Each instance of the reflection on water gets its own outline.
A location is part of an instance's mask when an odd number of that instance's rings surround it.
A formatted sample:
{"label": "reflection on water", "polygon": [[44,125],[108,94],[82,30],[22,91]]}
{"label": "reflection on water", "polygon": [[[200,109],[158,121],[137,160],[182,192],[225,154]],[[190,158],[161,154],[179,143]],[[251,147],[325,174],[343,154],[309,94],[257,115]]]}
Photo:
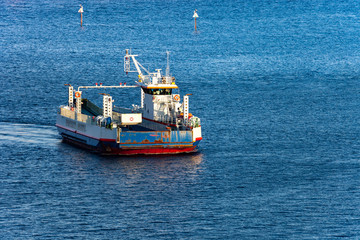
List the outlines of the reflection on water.
{"label": "reflection on water", "polygon": [[42,146],[51,145],[55,145],[61,141],[55,127],[51,126],[46,126],[31,124],[19,124],[3,122],[0,122],[0,144],[16,144],[21,143],[32,144],[36,144]]}
{"label": "reflection on water", "polygon": [[80,149],[67,145],[61,145],[61,151],[68,157],[73,170],[77,174],[85,176],[90,174],[101,175],[106,183],[115,184],[113,183],[118,182],[121,177],[128,184],[132,184],[145,179],[151,179],[152,182],[156,179],[160,180],[183,178],[181,177],[190,178],[197,177],[202,170],[202,164],[204,155],[202,153],[167,155],[158,155],[120,156],[102,156]]}
{"label": "reflection on water", "polygon": [[[133,176],[140,175],[147,172],[150,169],[163,173],[185,171],[189,171],[194,172],[199,171],[203,157],[203,153],[196,153],[192,154],[167,155],[145,156],[119,157],[103,158],[100,163],[104,170],[104,174],[110,174],[114,171],[118,171],[120,168],[126,174],[130,176],[135,175]],[[168,178],[167,174],[163,175],[159,175],[159,178]]]}

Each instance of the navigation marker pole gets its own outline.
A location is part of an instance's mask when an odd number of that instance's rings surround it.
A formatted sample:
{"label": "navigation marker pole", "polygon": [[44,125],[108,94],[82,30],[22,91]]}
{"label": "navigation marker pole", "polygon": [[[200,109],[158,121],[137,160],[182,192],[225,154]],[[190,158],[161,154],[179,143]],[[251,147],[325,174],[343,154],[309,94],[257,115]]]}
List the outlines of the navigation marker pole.
{"label": "navigation marker pole", "polygon": [[81,26],[82,28],[83,20],[83,11],[84,13],[83,7],[84,6],[80,5],[80,8],[78,12],[81,14]]}
{"label": "navigation marker pole", "polygon": [[199,17],[197,13],[197,9],[195,9],[193,17],[195,22],[195,31],[197,31],[197,29],[196,18]]}

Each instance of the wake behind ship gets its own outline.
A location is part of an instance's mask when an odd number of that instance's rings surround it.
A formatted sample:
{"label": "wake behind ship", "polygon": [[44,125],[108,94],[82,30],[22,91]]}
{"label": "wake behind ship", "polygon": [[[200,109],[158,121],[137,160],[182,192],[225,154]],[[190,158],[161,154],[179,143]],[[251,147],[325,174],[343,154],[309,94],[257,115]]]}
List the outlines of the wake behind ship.
{"label": "wake behind ship", "polygon": [[[104,154],[116,155],[189,153],[197,151],[199,143],[202,139],[200,120],[189,112],[189,94],[185,95],[182,102],[180,94],[174,92],[179,89],[175,82],[175,78],[169,75],[169,57],[165,76],[161,75],[161,69],[156,69],[156,72],[148,72],[136,59],[137,55],[132,55],[127,49],[124,59],[124,69],[125,73],[135,72],[139,75],[135,85],[121,84],[117,86],[106,86],[99,84],[92,86],[79,86],[76,92],[73,86],[67,84],[69,96],[67,106],[59,106],[56,125],[59,132],[65,142]],[[141,106],[133,105],[132,109],[117,107],[113,106],[114,99],[109,94],[103,93],[103,101],[102,106],[98,106],[89,100],[83,97],[83,90],[100,89],[127,89],[140,88],[141,94]],[[132,65],[136,70],[132,71]]]}

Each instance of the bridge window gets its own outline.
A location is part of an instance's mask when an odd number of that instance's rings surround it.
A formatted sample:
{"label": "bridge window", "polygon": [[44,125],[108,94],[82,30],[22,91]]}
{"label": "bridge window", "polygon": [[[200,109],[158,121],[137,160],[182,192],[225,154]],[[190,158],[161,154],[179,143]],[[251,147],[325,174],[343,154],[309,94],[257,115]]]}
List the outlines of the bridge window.
{"label": "bridge window", "polygon": [[172,93],[172,89],[147,89],[143,88],[144,93],[152,95],[171,95]]}

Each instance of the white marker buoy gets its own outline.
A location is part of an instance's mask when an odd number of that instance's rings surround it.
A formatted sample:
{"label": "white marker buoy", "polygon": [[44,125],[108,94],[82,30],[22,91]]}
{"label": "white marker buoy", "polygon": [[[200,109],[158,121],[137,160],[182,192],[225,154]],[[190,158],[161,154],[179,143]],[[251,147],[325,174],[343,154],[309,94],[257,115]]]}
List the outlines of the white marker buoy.
{"label": "white marker buoy", "polygon": [[197,13],[197,9],[195,9],[193,17],[195,22],[195,31],[197,31],[197,26],[196,21],[197,17],[199,17]]}
{"label": "white marker buoy", "polygon": [[84,13],[83,7],[84,6],[80,5],[80,8],[78,12],[81,14],[81,26],[82,28],[83,20],[83,11]]}

